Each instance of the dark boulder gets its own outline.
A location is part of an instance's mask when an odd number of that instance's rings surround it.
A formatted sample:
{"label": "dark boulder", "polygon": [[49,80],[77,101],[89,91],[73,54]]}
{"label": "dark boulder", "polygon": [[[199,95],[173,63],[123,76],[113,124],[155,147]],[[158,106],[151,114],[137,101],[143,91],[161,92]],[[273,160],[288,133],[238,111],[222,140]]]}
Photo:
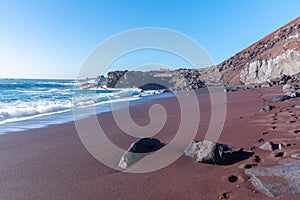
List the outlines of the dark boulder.
{"label": "dark boulder", "polygon": [[142,138],[131,144],[127,151],[124,153],[119,162],[118,166],[124,169],[137,162],[144,157],[155,151],[157,151],[166,145],[159,140],[155,138]]}

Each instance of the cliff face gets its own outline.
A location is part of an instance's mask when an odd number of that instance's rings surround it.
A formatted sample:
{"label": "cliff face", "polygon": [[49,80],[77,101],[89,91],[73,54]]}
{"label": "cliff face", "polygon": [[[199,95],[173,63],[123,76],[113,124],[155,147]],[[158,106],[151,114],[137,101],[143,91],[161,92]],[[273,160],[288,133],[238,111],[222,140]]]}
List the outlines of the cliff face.
{"label": "cliff face", "polygon": [[298,18],[270,34],[254,44],[247,48],[221,63],[217,67],[221,73],[221,77],[218,82],[229,85],[248,84],[255,84],[264,82],[271,78],[276,78],[282,76],[283,74],[292,75],[300,72],[300,56],[299,58],[300,50],[300,16]]}
{"label": "cliff face", "polygon": [[107,87],[114,88],[132,88],[153,89],[162,89],[167,88],[174,91],[182,90],[187,88],[194,89],[202,88],[205,84],[201,78],[199,70],[193,69],[178,69],[180,70],[171,71],[167,70],[153,71],[144,72],[140,71],[119,71],[109,72],[107,76]]}
{"label": "cliff face", "polygon": [[245,84],[255,84],[265,82],[273,78],[277,78],[283,76],[284,74],[287,75],[292,75],[300,73],[300,52],[296,50],[288,50],[288,51],[274,58],[270,59],[260,59],[252,62],[244,67],[241,71],[240,76],[240,80]]}

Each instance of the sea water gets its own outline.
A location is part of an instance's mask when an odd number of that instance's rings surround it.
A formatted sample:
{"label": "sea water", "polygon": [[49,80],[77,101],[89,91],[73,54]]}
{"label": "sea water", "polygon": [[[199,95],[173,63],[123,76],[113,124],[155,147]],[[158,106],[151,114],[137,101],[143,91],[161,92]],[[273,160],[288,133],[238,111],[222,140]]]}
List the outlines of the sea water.
{"label": "sea water", "polygon": [[[95,106],[95,114],[111,111],[111,103],[119,101],[129,101],[130,105],[134,105],[144,103],[153,99],[171,96],[172,94],[151,95],[155,92],[142,93],[139,89],[102,89],[84,90],[80,88],[75,80],[60,80],[38,79],[0,79],[0,134],[5,133],[25,130],[44,127],[49,125],[69,122],[74,120],[72,108],[81,108],[83,109],[88,106]],[[90,113],[83,114],[80,118],[84,118],[88,117],[92,114]]]}

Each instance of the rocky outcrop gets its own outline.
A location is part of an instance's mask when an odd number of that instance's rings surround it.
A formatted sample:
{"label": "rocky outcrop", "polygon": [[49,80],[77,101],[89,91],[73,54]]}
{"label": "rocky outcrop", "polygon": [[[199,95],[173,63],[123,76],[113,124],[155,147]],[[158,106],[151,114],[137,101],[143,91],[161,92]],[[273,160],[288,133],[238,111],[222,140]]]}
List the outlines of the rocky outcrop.
{"label": "rocky outcrop", "polygon": [[241,70],[240,75],[240,80],[245,84],[257,84],[265,82],[273,78],[278,78],[282,76],[283,75],[292,75],[300,73],[300,52],[296,50],[290,50],[273,59],[261,59],[254,61],[247,65]]}
{"label": "rocky outcrop", "polygon": [[234,85],[250,85],[248,84],[274,85],[274,78],[277,85],[277,79],[280,79],[285,76],[294,75],[300,72],[300,16],[298,18],[287,24],[245,49],[219,64],[215,66],[211,66],[206,68],[196,69],[181,69],[173,71],[164,70],[160,71],[141,72],[135,71],[117,71],[108,73],[107,82],[107,87],[139,87],[145,84],[154,83],[162,85],[173,90],[180,90],[188,88],[195,89],[200,88],[204,86],[219,85],[233,86]]}
{"label": "rocky outcrop", "polygon": [[106,86],[109,88],[114,88],[118,82],[124,75],[127,71],[128,72],[127,70],[123,71],[122,71],[116,70],[118,71],[108,72],[106,80]]}
{"label": "rocky outcrop", "polygon": [[139,71],[119,71],[109,72],[107,78],[107,87],[112,88],[141,88],[147,90],[165,89],[168,88],[173,91],[177,91],[187,89],[196,89],[204,87],[205,83],[203,81],[199,70],[195,69],[181,69],[172,71],[163,69],[158,71],[149,71],[145,72]]}

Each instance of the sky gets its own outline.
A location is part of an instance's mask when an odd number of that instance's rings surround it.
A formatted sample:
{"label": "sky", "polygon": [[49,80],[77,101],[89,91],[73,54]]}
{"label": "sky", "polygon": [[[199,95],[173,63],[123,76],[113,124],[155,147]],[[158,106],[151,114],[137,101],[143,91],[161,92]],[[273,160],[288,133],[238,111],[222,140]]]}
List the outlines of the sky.
{"label": "sky", "polygon": [[[174,30],[184,34],[193,39],[205,49],[215,64],[219,63],[252,44],[263,37],[296,18],[300,15],[300,0],[294,0],[197,0],[90,0],[74,1],[68,0],[0,0],[0,78],[76,78],[81,67],[91,52],[101,43],[112,36],[128,30],[146,27],[160,27]],[[135,53],[121,58],[114,64],[113,68],[124,69],[146,63],[161,63],[175,67],[181,67],[187,65],[184,61],[162,53],[149,51],[145,53]]]}

